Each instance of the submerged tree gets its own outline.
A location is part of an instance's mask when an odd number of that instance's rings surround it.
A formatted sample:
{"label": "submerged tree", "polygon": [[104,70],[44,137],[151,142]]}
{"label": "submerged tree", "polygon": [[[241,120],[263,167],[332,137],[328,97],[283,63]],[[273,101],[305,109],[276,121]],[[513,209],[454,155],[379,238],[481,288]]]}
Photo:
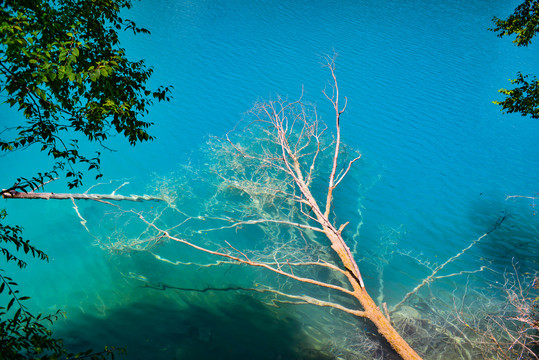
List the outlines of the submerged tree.
{"label": "submerged tree", "polygon": [[[168,200],[168,205],[163,209],[147,211],[119,210],[110,222],[121,228],[122,218],[130,225],[106,239],[95,236],[98,243],[114,252],[135,251],[151,251],[158,260],[179,264],[185,259],[175,262],[153,252],[156,246],[166,241],[182,244],[206,257],[206,262],[197,257],[197,263],[201,266],[241,264],[288,279],[279,286],[270,280],[265,284],[263,280],[267,275],[257,276],[259,286],[252,285],[248,289],[273,297],[273,303],[309,304],[337,309],[372,322],[378,331],[404,360],[421,358],[398,333],[368,293],[356,260],[343,235],[348,222],[342,223],[337,219],[334,202],[336,189],[345,182],[348,174],[362,156],[354,150],[346,147],[341,142],[341,118],[346,106],[346,98],[341,98],[336,78],[334,58],[327,58],[327,65],[332,77],[329,91],[323,91],[335,111],[334,136],[318,115],[315,106],[301,100],[292,101],[279,97],[275,100],[256,103],[245,119],[223,138],[212,139],[207,150],[206,171],[194,167],[194,177],[171,193],[172,185],[163,179],[161,197]],[[198,214],[188,215],[192,210],[181,204],[191,197],[200,207]],[[314,295],[314,288],[323,288],[325,295]],[[135,217],[144,228],[135,229]],[[75,206],[84,223],[83,212]],[[214,263],[215,257],[221,257],[220,262]]]}
{"label": "submerged tree", "polygon": [[[533,327],[524,332],[514,327],[524,320],[533,322],[533,307],[528,306],[530,297],[507,287],[498,288],[512,300],[510,306],[498,307],[499,303],[472,287],[456,288],[451,299],[443,299],[430,287],[434,282],[459,276],[470,277],[489,271],[488,265],[479,259],[476,269],[454,270],[455,263],[470,255],[472,249],[500,228],[509,215],[504,212],[487,231],[439,265],[385,244],[383,264],[372,258],[359,262],[370,273],[378,271],[380,288],[368,293],[358,266],[359,257],[369,246],[345,229],[348,224],[339,220],[343,215],[340,201],[350,199],[350,194],[335,190],[348,187],[357,164],[362,163],[361,154],[341,142],[341,118],[346,106],[346,98],[340,98],[335,72],[335,58],[327,58],[331,78],[330,91],[324,93],[332,106],[335,122],[332,129],[321,120],[315,106],[302,100],[290,101],[285,98],[257,102],[240,123],[223,138],[211,138],[191,164],[169,178],[159,178],[153,188],[159,194],[145,199],[161,201],[150,204],[135,204],[131,209],[115,201],[140,199],[116,194],[128,183],[123,183],[107,195],[87,194],[93,187],[82,194],[47,194],[10,192],[6,198],[59,198],[71,200],[83,226],[101,247],[115,254],[145,256],[171,265],[196,267],[202,272],[218,266],[226,275],[234,267],[250,269],[231,285],[221,278],[218,285],[179,286],[165,281],[151,282],[147,277],[130,272],[126,276],[150,289],[182,291],[251,291],[270,306],[282,304],[308,304],[333,309],[369,321],[402,358],[419,358],[418,353],[440,359],[454,356],[469,359],[479,356],[502,358],[515,353],[532,354],[536,341]],[[383,272],[389,263],[398,268],[397,256],[412,259],[428,271],[425,277],[399,301],[387,307],[383,296]],[[362,355],[380,356],[385,350],[366,330],[369,326],[349,327],[347,320],[340,316],[333,318],[359,342],[351,345],[355,357]],[[105,232],[96,231],[95,224],[87,220],[81,199],[98,201],[112,207],[99,222]],[[175,275],[160,272],[158,277],[169,278]],[[378,289],[377,303],[370,297]],[[178,253],[176,243],[184,245]],[[510,341],[511,336],[517,336],[518,341]]]}

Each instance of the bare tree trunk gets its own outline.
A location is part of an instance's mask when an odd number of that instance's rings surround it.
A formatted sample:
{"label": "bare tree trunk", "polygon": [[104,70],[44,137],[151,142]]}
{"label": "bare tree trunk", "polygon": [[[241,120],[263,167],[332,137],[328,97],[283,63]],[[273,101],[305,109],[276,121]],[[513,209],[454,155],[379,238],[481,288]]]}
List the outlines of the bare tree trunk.
{"label": "bare tree trunk", "polygon": [[354,291],[354,295],[360,302],[363,307],[366,314],[365,317],[372,321],[378,331],[388,342],[392,347],[403,359],[410,360],[414,359],[417,360],[421,358],[400,335],[391,324],[388,318],[385,317],[379,307],[375,303],[367,292],[365,288],[359,288]]}
{"label": "bare tree trunk", "polygon": [[363,308],[360,317],[364,317],[373,322],[379,332],[388,342],[395,351],[405,360],[422,359],[410,346],[395,329],[368,293],[359,272],[357,264],[344,240],[341,235],[342,230],[337,230],[330,223],[328,218],[324,214],[319,219],[320,224],[328,224],[328,226],[323,225],[325,234],[331,242],[333,250],[337,253],[343,264],[346,270],[346,275],[354,290],[353,295],[360,303]]}
{"label": "bare tree trunk", "polygon": [[76,193],[43,193],[27,192],[29,193],[14,191],[6,191],[2,193],[2,197],[6,199],[43,199],[47,200],[51,199],[64,200],[69,200],[73,199],[78,200],[94,200],[131,201],[135,202],[150,201],[165,201],[164,198],[146,195],[133,195],[127,196],[112,194],[98,194]]}
{"label": "bare tree trunk", "polygon": [[[340,141],[340,116],[344,111],[345,104],[343,108],[339,109],[339,92],[334,69],[334,58],[327,62],[333,79],[333,92],[332,97],[324,93],[334,106],[335,111],[337,136],[333,161],[327,195],[325,213],[321,211],[303,178],[297,156],[291,157],[294,164],[295,180],[306,201],[316,214],[317,221],[323,228],[326,235],[331,242],[332,248],[340,258],[346,270],[348,279],[354,290],[353,296],[358,299],[363,307],[365,317],[372,321],[380,333],[403,359],[422,359],[397,332],[367,292],[356,262],[341,234],[347,223],[343,224],[338,230],[330,221],[329,216],[333,198],[333,191],[348,172],[352,165],[359,157],[354,158],[342,172],[339,178],[335,180],[337,169]],[[288,144],[282,143],[283,148]]]}

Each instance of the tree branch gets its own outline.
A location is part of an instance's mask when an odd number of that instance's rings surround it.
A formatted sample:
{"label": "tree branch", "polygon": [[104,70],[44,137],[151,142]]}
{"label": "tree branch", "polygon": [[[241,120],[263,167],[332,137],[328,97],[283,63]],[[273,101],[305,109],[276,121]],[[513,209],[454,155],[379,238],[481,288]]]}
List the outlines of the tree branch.
{"label": "tree branch", "polygon": [[127,196],[112,194],[98,194],[76,193],[43,193],[27,192],[29,193],[14,191],[1,192],[4,199],[43,199],[48,200],[52,199],[61,200],[68,200],[72,199],[81,200],[101,200],[124,201],[142,202],[143,201],[166,201],[161,197],[146,195],[133,195]]}

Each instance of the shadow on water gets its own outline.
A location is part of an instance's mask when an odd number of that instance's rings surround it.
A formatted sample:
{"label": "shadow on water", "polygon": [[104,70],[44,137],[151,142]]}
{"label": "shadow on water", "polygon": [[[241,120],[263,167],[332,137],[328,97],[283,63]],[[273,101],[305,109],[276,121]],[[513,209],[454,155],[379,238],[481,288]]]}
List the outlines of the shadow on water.
{"label": "shadow on water", "polygon": [[238,294],[232,297],[215,298],[215,306],[209,307],[189,303],[185,306],[164,297],[151,297],[151,301],[133,303],[128,306],[110,310],[105,318],[83,313],[72,317],[57,328],[55,334],[63,338],[69,348],[79,351],[90,347],[96,350],[108,346],[126,347],[128,359],[261,359],[275,360],[280,359],[323,360],[335,359],[330,354],[314,349],[310,344],[311,340],[302,332],[299,321],[281,312],[273,312],[266,306],[250,297]]}
{"label": "shadow on water", "polygon": [[533,271],[539,264],[536,254],[539,250],[538,218],[524,201],[482,199],[472,205],[471,218],[477,226],[485,231],[493,230],[486,239],[477,245],[483,257],[489,262],[489,267],[501,273],[518,263],[522,271]]}

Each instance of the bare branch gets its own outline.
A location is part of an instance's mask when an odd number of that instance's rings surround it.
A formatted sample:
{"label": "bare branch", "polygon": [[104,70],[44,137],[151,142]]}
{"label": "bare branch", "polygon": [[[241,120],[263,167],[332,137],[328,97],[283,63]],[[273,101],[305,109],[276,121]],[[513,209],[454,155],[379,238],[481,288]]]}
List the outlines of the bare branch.
{"label": "bare branch", "polygon": [[48,200],[52,199],[61,200],[68,200],[72,199],[83,200],[102,200],[125,201],[141,202],[142,201],[165,201],[160,197],[145,195],[133,195],[127,196],[111,194],[66,193],[41,193],[31,192],[27,193],[15,191],[3,192],[2,197],[6,199],[43,199]]}
{"label": "bare branch", "polygon": [[274,300],[274,302],[284,303],[289,304],[309,304],[324,307],[331,307],[359,317],[367,317],[367,313],[364,311],[350,309],[336,303],[321,300],[307,296],[303,295],[294,295],[285,293],[277,290],[271,289],[251,289],[255,291],[263,293],[267,292],[282,296],[288,298],[301,301],[297,302],[293,302],[280,300]]}
{"label": "bare branch", "polygon": [[[232,225],[215,228],[200,230],[201,232],[204,231],[204,232],[221,230],[231,228],[235,228],[240,227],[244,225],[255,225],[263,223],[270,223],[287,225],[298,228],[311,230],[319,232],[324,232],[323,229],[318,228],[304,224],[296,223],[288,221],[281,220],[265,219],[259,219],[255,220],[251,220],[241,221],[236,222]],[[226,221],[231,221],[228,219],[220,219]]]}
{"label": "bare branch", "polygon": [[[419,284],[412,290],[406,294],[402,300],[398,304],[394,306],[392,312],[395,311],[405,302],[413,295],[417,293],[423,286],[429,283],[438,278],[441,278],[454,276],[469,273],[473,273],[464,271],[456,274],[453,274],[441,277],[436,277],[437,273],[444,269],[446,266],[456,260],[493,231],[499,228],[503,222],[508,216],[506,213],[497,220],[495,225],[484,234],[470,243],[467,247],[463,249],[457,254],[453,256],[447,260],[442,264],[433,269],[432,273],[428,276]],[[484,267],[482,268],[474,272],[482,271]]]}

